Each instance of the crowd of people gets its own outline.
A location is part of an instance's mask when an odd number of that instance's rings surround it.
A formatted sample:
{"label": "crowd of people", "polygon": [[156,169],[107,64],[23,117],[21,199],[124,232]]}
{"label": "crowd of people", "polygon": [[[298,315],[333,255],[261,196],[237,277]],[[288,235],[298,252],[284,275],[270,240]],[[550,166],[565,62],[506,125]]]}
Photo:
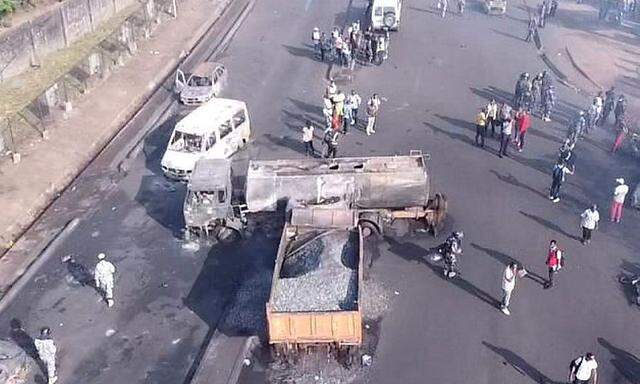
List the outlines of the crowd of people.
{"label": "crowd of people", "polygon": [[[359,119],[361,113],[362,99],[356,90],[352,89],[348,94],[337,88],[335,81],[330,81],[323,96],[323,102],[322,111],[324,119],[324,130],[322,142],[325,147],[322,156],[325,158],[335,158],[337,155],[338,147],[341,136],[348,134],[351,128],[357,128],[361,129],[362,124],[358,124],[363,120]],[[364,131],[368,136],[376,133],[376,123],[382,100],[375,92],[367,101],[365,105],[366,122],[364,125]],[[317,152],[313,143],[314,139],[315,125],[308,119],[302,129],[302,139],[306,156],[316,156]]]}
{"label": "crowd of people", "polygon": [[385,59],[388,51],[389,37],[389,33],[374,33],[371,27],[363,31],[360,26],[360,22],[356,21],[350,25],[342,33],[339,27],[334,27],[329,34],[322,31],[317,27],[312,30],[311,39],[315,54],[317,58],[324,62],[329,61],[353,70],[357,61],[361,64],[375,63],[379,64]]}

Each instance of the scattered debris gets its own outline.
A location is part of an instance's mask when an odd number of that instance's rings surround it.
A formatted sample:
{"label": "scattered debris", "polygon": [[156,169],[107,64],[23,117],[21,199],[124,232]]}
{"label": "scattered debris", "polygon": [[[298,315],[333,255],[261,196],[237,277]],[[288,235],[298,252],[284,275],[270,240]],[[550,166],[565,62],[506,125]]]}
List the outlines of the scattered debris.
{"label": "scattered debris", "polygon": [[251,364],[251,360],[249,358],[245,358],[243,361],[243,365],[246,366],[250,366]]}
{"label": "scattered debris", "polygon": [[176,338],[178,339],[174,339],[172,342],[172,345],[174,345],[178,344],[181,340],[181,338]]}
{"label": "scattered debris", "polygon": [[108,329],[105,333],[105,335],[106,337],[110,337],[114,335],[116,332],[117,331],[113,329]]}
{"label": "scattered debris", "polygon": [[401,294],[397,291],[394,291],[395,296],[396,295],[397,295]]}
{"label": "scattered debris", "polygon": [[91,237],[94,238],[98,237],[100,233],[99,231],[95,231],[91,233]]}
{"label": "scattered debris", "polygon": [[371,366],[372,362],[372,356],[371,356],[367,354],[363,354],[361,358],[362,366],[366,366],[365,367]]}
{"label": "scattered debris", "polygon": [[72,255],[68,254],[70,255],[65,255],[61,258],[61,262],[63,263],[70,262],[68,261],[72,260]]}
{"label": "scattered debris", "polygon": [[159,285],[163,288],[167,288],[168,286],[169,285],[165,282],[164,282]]}

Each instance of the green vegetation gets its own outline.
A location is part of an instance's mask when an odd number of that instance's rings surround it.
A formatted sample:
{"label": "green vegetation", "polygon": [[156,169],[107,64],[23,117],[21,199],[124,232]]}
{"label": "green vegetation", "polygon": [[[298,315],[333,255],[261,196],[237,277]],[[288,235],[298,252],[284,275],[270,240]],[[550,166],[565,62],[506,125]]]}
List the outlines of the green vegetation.
{"label": "green vegetation", "polygon": [[1,18],[7,14],[12,13],[16,8],[16,3],[12,0],[0,0],[0,18]]}

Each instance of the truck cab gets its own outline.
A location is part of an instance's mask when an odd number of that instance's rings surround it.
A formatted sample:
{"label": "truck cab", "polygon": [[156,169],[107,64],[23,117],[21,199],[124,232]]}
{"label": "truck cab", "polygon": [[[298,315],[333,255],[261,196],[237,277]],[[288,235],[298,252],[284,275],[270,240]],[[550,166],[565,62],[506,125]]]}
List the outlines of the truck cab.
{"label": "truck cab", "polygon": [[220,240],[233,240],[240,235],[240,231],[245,223],[244,212],[240,212],[241,206],[232,205],[233,190],[231,162],[225,159],[202,159],[197,161],[187,187],[187,191],[183,207],[183,211],[187,234],[213,234]]}
{"label": "truck cab", "polygon": [[398,30],[400,25],[402,6],[402,0],[370,0],[367,13],[371,27],[374,31],[379,30]]}

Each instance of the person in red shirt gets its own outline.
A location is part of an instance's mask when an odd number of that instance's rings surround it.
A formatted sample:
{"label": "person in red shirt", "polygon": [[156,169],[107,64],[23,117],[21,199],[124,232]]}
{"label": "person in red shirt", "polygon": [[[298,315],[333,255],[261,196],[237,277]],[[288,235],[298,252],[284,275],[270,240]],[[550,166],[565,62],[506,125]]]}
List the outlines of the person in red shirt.
{"label": "person in red shirt", "polygon": [[563,264],[562,257],[562,251],[558,248],[556,240],[551,240],[550,243],[547,257],[546,264],[548,268],[548,280],[544,287],[546,289],[547,289],[553,286],[553,278],[556,273],[561,269]]}
{"label": "person in red shirt", "polygon": [[527,110],[520,109],[516,115],[516,122],[518,137],[516,141],[519,153],[523,151],[525,140],[525,136],[527,131],[531,125],[531,116]]}

